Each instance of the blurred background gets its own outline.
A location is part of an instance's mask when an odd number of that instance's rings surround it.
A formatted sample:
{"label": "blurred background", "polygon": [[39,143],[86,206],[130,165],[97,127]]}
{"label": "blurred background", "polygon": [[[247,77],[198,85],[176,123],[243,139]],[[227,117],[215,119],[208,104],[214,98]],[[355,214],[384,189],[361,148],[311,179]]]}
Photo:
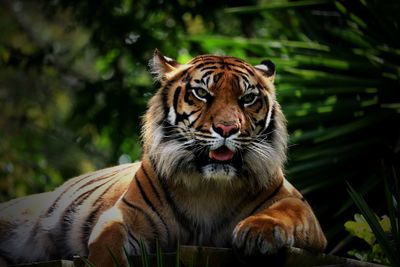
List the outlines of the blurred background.
{"label": "blurred background", "polygon": [[270,58],[277,67],[277,94],[289,123],[290,147],[286,173],[289,180],[301,190],[315,210],[329,241],[328,251],[345,256],[349,250],[359,251],[372,248],[345,230],[344,223],[352,219],[358,211],[348,193],[348,183],[364,198],[379,217],[387,213],[384,181],[388,180],[390,190],[400,167],[400,15],[400,1],[354,0],[350,1],[318,0],[284,1],[252,0],[248,1],[122,0],[90,1],[59,0],[41,1],[0,0],[0,201],[52,189],[70,177],[109,166],[139,160],[141,152],[140,125],[148,100],[157,88],[149,73],[147,64],[155,48],[182,63],[199,54],[211,53],[236,56],[255,64]]}

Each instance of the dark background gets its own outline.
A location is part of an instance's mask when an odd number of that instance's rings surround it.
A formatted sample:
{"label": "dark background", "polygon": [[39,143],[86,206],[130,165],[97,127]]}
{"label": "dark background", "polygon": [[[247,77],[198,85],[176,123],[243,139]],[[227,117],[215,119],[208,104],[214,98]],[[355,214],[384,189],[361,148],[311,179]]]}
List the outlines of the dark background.
{"label": "dark background", "polygon": [[212,53],[236,56],[255,64],[270,58],[277,66],[277,95],[286,115],[291,136],[287,174],[288,179],[303,192],[318,215],[329,241],[328,251],[345,255],[348,249],[359,245],[344,229],[344,222],[352,219],[357,210],[347,192],[347,182],[365,197],[378,216],[386,214],[382,177],[392,177],[399,173],[400,119],[400,6],[399,1],[356,0],[352,1],[225,1],[142,0],[74,1],[68,0],[38,1],[0,0],[0,201],[52,189],[70,177],[109,166],[138,160],[141,152],[140,135],[140,122],[148,100],[157,88],[149,73],[147,64],[155,48],[183,63],[199,54]]}

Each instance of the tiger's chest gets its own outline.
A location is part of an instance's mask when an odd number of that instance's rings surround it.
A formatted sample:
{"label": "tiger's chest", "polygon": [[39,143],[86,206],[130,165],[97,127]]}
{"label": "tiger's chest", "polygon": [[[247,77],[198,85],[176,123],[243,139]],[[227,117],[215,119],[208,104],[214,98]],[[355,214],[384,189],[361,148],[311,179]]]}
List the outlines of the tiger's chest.
{"label": "tiger's chest", "polygon": [[231,242],[231,237],[233,229],[242,218],[242,212],[237,209],[238,205],[237,200],[225,197],[218,197],[217,195],[207,194],[195,195],[195,194],[180,203],[179,211],[181,218],[178,224],[181,224],[180,231],[181,241],[188,245],[218,246],[220,247],[229,246]]}

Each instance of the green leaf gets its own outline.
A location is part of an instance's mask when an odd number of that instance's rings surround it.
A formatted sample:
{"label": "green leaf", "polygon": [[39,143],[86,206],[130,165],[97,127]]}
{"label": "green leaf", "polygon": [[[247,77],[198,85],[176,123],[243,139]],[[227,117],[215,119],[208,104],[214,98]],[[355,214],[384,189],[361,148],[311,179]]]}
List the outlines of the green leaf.
{"label": "green leaf", "polygon": [[352,235],[362,239],[368,243],[371,247],[375,242],[375,237],[371,229],[368,224],[363,217],[359,214],[355,214],[355,221],[347,221],[344,225],[346,230],[350,232]]}
{"label": "green leaf", "polygon": [[156,251],[157,263],[157,267],[162,267],[164,266],[164,262],[162,253],[161,248],[159,242],[158,238],[157,240],[156,238]]}
{"label": "green leaf", "polygon": [[352,188],[350,184],[348,184],[348,191],[351,197],[355,203],[362,213],[372,230],[374,234],[382,249],[389,259],[391,263],[395,266],[400,266],[400,256],[392,246],[390,241],[386,235],[376,216],[368,206],[364,199]]}
{"label": "green leaf", "polygon": [[149,257],[147,249],[145,243],[146,242],[141,239],[140,238],[139,243],[141,254],[142,267],[149,267]]}
{"label": "green leaf", "polygon": [[129,255],[129,254],[125,247],[124,248],[124,254],[128,263],[128,267],[132,267],[134,266],[131,255]]}
{"label": "green leaf", "polygon": [[178,240],[177,247],[176,256],[176,260],[175,267],[180,267],[181,265],[180,257],[181,259],[180,250],[180,243]]}
{"label": "green leaf", "polygon": [[123,263],[119,262],[117,258],[113,252],[110,248],[107,248],[108,252],[109,252],[110,256],[111,257],[114,264],[114,266],[118,267],[122,267],[123,265]]}
{"label": "green leaf", "polygon": [[305,7],[310,6],[321,5],[329,3],[331,3],[334,1],[324,0],[302,0],[304,1],[288,2],[283,2],[281,1],[277,2],[273,2],[271,3],[258,6],[244,6],[240,7],[226,8],[224,11],[227,13],[246,14],[257,13],[278,9],[287,9]]}

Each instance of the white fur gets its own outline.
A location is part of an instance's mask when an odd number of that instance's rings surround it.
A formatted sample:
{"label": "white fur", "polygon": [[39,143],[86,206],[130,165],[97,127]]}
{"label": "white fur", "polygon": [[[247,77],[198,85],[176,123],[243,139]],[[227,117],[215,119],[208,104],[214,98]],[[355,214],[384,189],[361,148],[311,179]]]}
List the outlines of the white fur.
{"label": "white fur", "polygon": [[192,152],[186,149],[186,146],[192,142],[192,140],[186,143],[181,142],[173,140],[165,142],[161,142],[164,134],[161,126],[159,126],[154,128],[153,133],[153,142],[150,148],[150,153],[154,158],[157,165],[158,171],[165,177],[172,177],[177,170],[173,167],[178,165],[182,160],[190,161],[194,160],[194,156]]}
{"label": "white fur", "polygon": [[205,165],[202,169],[204,176],[205,180],[212,180],[229,181],[234,178],[237,177],[237,173],[236,168],[233,167],[229,165],[214,164]]}
{"label": "white fur", "polygon": [[122,212],[115,206],[103,213],[99,218],[96,224],[93,228],[88,242],[89,245],[96,241],[104,230],[105,229],[109,226],[115,223],[123,223],[124,221]]}
{"label": "white fur", "polygon": [[[47,192],[49,193],[35,194],[21,199],[13,205],[1,210],[0,221],[7,221],[15,228],[11,228],[9,233],[11,238],[1,240],[0,246],[0,250],[4,252],[10,258],[18,261],[31,262],[40,259],[48,259],[47,251],[50,251],[54,249],[53,242],[45,231],[39,226],[36,232],[32,232],[37,223],[36,217],[38,219],[42,207],[48,207],[57,196],[54,192]],[[50,204],[46,204],[47,200]],[[34,249],[39,247],[42,249]]]}
{"label": "white fur", "polygon": [[168,114],[168,121],[173,125],[175,124],[176,118],[176,113],[173,107],[170,107]]}
{"label": "white fur", "polygon": [[262,64],[258,64],[260,65],[256,65],[255,68],[262,71],[267,72],[269,71],[269,69],[266,65]]}

